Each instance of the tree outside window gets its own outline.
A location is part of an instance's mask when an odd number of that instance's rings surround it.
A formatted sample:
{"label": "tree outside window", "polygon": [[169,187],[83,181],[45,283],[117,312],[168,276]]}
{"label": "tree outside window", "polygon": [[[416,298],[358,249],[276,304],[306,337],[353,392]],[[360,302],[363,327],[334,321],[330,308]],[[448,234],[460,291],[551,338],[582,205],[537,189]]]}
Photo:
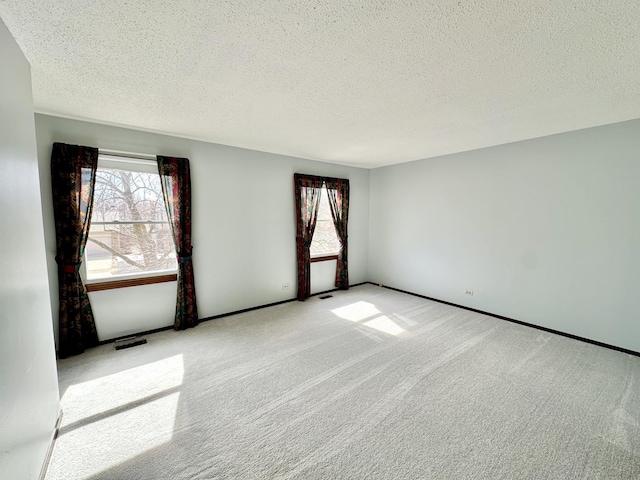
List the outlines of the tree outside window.
{"label": "tree outside window", "polygon": [[310,253],[312,257],[334,255],[338,253],[340,246],[330,208],[327,190],[326,187],[322,187],[318,212],[318,216],[312,242],[310,249]]}
{"label": "tree outside window", "polygon": [[171,271],[177,268],[175,248],[170,227],[168,223],[160,182],[159,174],[122,168],[104,168],[99,159],[94,196],[94,203],[89,235],[85,254],[88,281],[138,273]]}

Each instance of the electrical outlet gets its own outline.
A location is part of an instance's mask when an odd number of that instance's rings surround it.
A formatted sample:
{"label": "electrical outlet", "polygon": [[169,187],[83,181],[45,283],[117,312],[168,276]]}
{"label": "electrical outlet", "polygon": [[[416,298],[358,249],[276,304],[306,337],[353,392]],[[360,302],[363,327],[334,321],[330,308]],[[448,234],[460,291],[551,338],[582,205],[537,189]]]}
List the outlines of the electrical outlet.
{"label": "electrical outlet", "polygon": [[466,290],[465,293],[465,295],[472,296],[474,295],[474,292],[471,290]]}
{"label": "electrical outlet", "polygon": [[286,283],[282,284],[282,290],[289,290],[290,288],[290,283]]}

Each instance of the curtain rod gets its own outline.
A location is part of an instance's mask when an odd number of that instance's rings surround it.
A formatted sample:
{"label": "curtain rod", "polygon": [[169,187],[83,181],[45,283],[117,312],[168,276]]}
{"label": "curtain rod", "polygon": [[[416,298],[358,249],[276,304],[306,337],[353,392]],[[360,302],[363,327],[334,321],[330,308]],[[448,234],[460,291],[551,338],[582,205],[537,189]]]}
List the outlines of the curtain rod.
{"label": "curtain rod", "polygon": [[156,155],[148,154],[137,153],[115,150],[103,149],[99,148],[98,150],[100,155],[105,155],[115,157],[120,157],[126,159],[153,161],[155,162],[157,159]]}

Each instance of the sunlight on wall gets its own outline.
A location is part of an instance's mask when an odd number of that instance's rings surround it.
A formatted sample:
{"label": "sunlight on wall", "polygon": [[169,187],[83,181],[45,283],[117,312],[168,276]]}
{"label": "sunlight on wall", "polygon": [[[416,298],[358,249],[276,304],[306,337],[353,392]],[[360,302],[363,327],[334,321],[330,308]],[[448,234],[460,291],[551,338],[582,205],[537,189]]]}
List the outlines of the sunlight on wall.
{"label": "sunlight on wall", "polygon": [[[341,318],[354,322],[358,322],[377,315],[381,313],[372,303],[361,301],[349,305],[332,310],[332,313]],[[365,326],[391,335],[396,336],[406,331],[395,323],[392,319],[385,315],[380,315],[361,324]]]}
{"label": "sunlight on wall", "polygon": [[356,322],[380,313],[380,312],[372,303],[361,301],[343,307],[332,310],[334,314],[341,318],[355,322]]}

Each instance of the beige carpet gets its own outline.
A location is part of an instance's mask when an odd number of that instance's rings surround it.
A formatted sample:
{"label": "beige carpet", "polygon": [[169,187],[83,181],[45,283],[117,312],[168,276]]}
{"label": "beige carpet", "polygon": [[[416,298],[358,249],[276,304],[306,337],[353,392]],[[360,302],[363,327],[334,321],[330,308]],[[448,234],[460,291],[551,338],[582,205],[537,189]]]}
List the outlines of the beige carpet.
{"label": "beige carpet", "polygon": [[59,363],[64,420],[46,479],[414,479],[640,479],[640,358],[367,284],[323,300],[316,297],[208,322],[186,332],[164,332],[147,336],[148,344],[117,352],[107,344]]}

